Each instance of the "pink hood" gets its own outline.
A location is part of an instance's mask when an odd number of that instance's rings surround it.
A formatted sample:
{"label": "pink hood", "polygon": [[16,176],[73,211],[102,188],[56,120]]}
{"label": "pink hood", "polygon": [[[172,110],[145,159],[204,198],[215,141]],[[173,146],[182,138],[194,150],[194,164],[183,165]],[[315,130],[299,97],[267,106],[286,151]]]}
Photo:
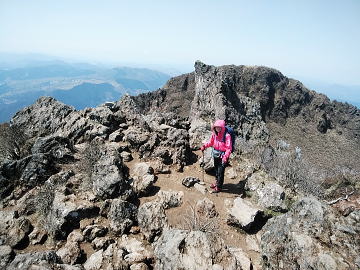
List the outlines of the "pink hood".
{"label": "pink hood", "polygon": [[[205,148],[212,147],[217,150],[224,152],[224,155],[223,157],[226,161],[229,157],[232,149],[231,138],[230,134],[226,134],[225,139],[223,142],[225,130],[225,121],[223,120],[216,120],[212,127],[212,131],[213,131],[212,135],[209,141],[203,145]],[[214,128],[216,127],[221,127],[221,131],[216,135]]]}
{"label": "pink hood", "polygon": [[221,127],[221,130],[219,134],[218,135],[219,138],[223,138],[223,137],[225,130],[225,121],[223,120],[216,120],[212,127],[212,131],[215,132],[214,128],[217,127]]}

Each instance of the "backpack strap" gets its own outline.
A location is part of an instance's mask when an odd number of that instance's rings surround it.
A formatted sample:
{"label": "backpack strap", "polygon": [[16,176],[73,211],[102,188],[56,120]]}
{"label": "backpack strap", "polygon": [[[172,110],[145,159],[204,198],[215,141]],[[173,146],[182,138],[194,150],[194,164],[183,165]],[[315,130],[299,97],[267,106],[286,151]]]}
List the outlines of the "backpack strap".
{"label": "backpack strap", "polygon": [[223,142],[227,141],[226,140],[226,135],[228,132],[228,130],[226,126],[225,125],[225,130],[222,141]]}

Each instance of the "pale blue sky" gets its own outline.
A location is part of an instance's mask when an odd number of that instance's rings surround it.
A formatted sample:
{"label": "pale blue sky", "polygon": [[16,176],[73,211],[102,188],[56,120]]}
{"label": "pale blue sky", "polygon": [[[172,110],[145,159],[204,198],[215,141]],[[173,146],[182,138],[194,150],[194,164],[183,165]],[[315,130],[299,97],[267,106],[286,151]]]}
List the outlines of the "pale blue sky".
{"label": "pale blue sky", "polygon": [[107,62],[123,64],[129,63],[141,65],[160,65],[178,68],[183,71],[191,71],[195,60],[199,59],[206,63],[215,65],[230,64],[263,65],[273,67],[289,76],[311,78],[330,83],[337,83],[349,85],[360,85],[360,0],[324,1],[309,0],[297,1],[286,0],[241,1],[199,0],[195,1],[147,0],[136,1],[106,0],[0,0],[0,52],[34,52],[89,61]]}

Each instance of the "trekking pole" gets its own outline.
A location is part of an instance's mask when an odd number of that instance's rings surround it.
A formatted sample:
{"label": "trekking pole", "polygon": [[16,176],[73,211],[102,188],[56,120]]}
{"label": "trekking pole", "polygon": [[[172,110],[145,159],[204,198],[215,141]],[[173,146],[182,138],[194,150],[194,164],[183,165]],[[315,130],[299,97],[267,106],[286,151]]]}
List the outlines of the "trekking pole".
{"label": "trekking pole", "polygon": [[204,151],[202,151],[203,156],[202,167],[202,176],[203,180],[202,178],[203,182],[205,182],[204,179],[205,168],[203,167],[205,167],[204,158]]}

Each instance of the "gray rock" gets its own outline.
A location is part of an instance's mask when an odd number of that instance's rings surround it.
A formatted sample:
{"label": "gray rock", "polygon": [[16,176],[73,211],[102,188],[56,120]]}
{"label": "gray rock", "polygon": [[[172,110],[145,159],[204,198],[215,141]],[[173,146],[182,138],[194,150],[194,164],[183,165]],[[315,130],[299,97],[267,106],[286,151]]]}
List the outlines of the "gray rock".
{"label": "gray rock", "polygon": [[99,106],[95,108],[88,108],[84,111],[88,112],[87,115],[89,119],[93,121],[101,124],[108,127],[112,127],[112,126],[117,124],[116,121],[115,117],[110,109],[105,106]]}
{"label": "gray rock", "polygon": [[118,246],[116,243],[114,243],[109,245],[103,253],[103,256],[102,269],[108,269],[104,266],[112,266],[114,270],[115,269],[129,269],[129,264],[125,261],[124,257],[126,256],[126,251]]}
{"label": "gray rock", "polygon": [[242,269],[244,269],[248,270],[253,269],[253,266],[251,260],[247,254],[240,248],[229,248],[229,252],[233,255],[234,255],[237,261],[239,262],[241,270]]}
{"label": "gray rock", "polygon": [[171,172],[171,171],[170,167],[164,164],[159,160],[155,160],[157,161],[152,161],[151,163],[151,167],[155,168],[154,169],[154,173],[157,174],[170,174]]}
{"label": "gray rock", "polygon": [[[356,259],[360,251],[359,241],[357,236],[360,231],[351,225],[346,218],[339,216],[327,205],[312,197],[304,197],[294,204],[288,213],[283,215],[270,219],[263,229],[263,234],[261,238],[261,253],[263,260],[264,269],[272,269],[277,268],[279,264],[285,269],[292,269],[296,267],[302,269],[356,269]],[[345,232],[337,229],[339,223],[353,230]],[[326,247],[331,246],[330,250]],[[347,247],[345,252],[344,247]]]}
{"label": "gray rock", "polygon": [[123,141],[130,143],[130,145],[134,148],[138,150],[139,148],[149,140],[149,134],[137,129],[133,128],[130,128],[125,131],[124,132],[124,136]]}
{"label": "gray rock", "polygon": [[233,205],[231,209],[228,210],[229,214],[228,218],[227,219],[227,223],[233,225],[238,226],[244,230],[246,231],[250,231],[255,227],[253,226],[257,226],[257,219],[258,219],[263,215],[263,211],[258,208],[250,202],[241,198],[237,197],[233,202]]}
{"label": "gray rock", "polygon": [[218,237],[198,231],[189,231],[170,229],[172,230],[165,230],[157,242],[154,243],[155,265],[155,269],[190,269],[211,269],[214,264],[222,266],[225,269],[241,269],[239,263],[236,259],[226,248],[223,241]]}
{"label": "gray rock", "polygon": [[128,253],[124,256],[124,260],[130,264],[132,265],[132,264],[144,262],[153,260],[154,255],[152,246],[150,246],[148,242],[144,241],[140,241],[133,236],[131,236],[123,235],[120,242],[118,246],[124,250]]}
{"label": "gray rock", "polygon": [[137,195],[139,197],[149,194],[149,193],[151,189],[156,180],[155,176],[150,174],[147,174],[143,176],[134,176],[132,180],[133,180],[131,184],[134,191]]}
{"label": "gray rock", "polygon": [[14,182],[7,178],[2,175],[1,174],[2,173],[0,170],[0,202],[1,201],[10,195],[14,188],[15,187]]}
{"label": "gray rock", "polygon": [[85,255],[83,251],[80,247],[80,244],[77,242],[67,242],[63,247],[59,249],[56,253],[61,259],[63,263],[72,265],[80,263],[84,256]]}
{"label": "gray rock", "polygon": [[120,153],[120,155],[122,159],[124,162],[128,162],[132,160],[133,160],[133,158],[131,154],[131,153],[124,151]]}
{"label": "gray rock", "polygon": [[255,236],[254,238],[253,235],[248,235],[247,234],[245,242],[246,240],[247,249],[252,251],[259,252],[260,252],[260,244],[259,246],[258,241]]}
{"label": "gray rock", "polygon": [[78,231],[74,231],[70,233],[67,238],[67,242],[75,242],[79,243],[84,241],[84,237],[82,233]]}
{"label": "gray rock", "polygon": [[132,191],[129,182],[127,174],[127,170],[126,166],[122,163],[118,153],[116,149],[111,145],[105,145],[101,150],[101,157],[94,166],[93,171],[91,176],[91,180],[93,184],[93,191],[96,196],[102,199],[114,198],[119,196],[123,199],[128,199],[132,195]]}
{"label": "gray rock", "polygon": [[0,245],[5,245],[6,241],[7,243],[8,235],[8,231],[13,227],[14,221],[17,217],[17,213],[15,211],[3,210],[5,211],[0,211],[0,220],[3,222],[0,222]]}
{"label": "gray rock", "polygon": [[27,107],[16,113],[10,121],[13,125],[18,126],[23,128],[25,133],[30,137],[41,136],[54,133],[59,127],[63,126],[65,122],[67,117],[70,113],[74,112],[74,108],[63,104],[50,97],[41,97],[32,105]]}
{"label": "gray rock", "polygon": [[151,242],[153,241],[155,237],[160,235],[163,229],[163,228],[167,226],[167,219],[164,207],[161,203],[157,202],[149,202],[140,206],[138,212],[138,223],[142,233],[144,234],[147,239]]}
{"label": "gray rock", "polygon": [[22,186],[24,190],[24,192],[36,186],[43,184],[49,176],[57,172],[54,166],[54,161],[51,155],[41,153],[28,156],[20,160],[15,161],[11,161],[5,162],[1,164],[0,173],[2,176],[0,179],[3,185],[0,198],[5,198],[14,188],[16,184]]}
{"label": "gray rock", "polygon": [[14,220],[11,227],[9,229],[6,233],[7,237],[6,244],[10,245],[13,248],[19,249],[23,249],[26,248],[29,243],[29,237],[28,237],[33,228],[29,220],[23,217],[19,217],[21,218]]}
{"label": "gray rock", "polygon": [[73,154],[74,150],[73,143],[67,138],[62,137],[54,135],[49,135],[49,136],[37,138],[31,150],[32,154],[41,154],[39,153],[49,154],[55,159],[59,161],[73,160]]}
{"label": "gray rock", "polygon": [[[56,264],[56,269],[59,270],[83,270],[83,267],[81,266],[77,266],[65,264]],[[54,268],[50,268],[51,270]]]}
{"label": "gray rock", "polygon": [[285,192],[283,188],[278,184],[273,182],[269,182],[271,183],[266,183],[262,188],[258,188],[256,191],[257,196],[259,205],[265,208],[267,208],[271,210],[282,212],[288,209],[285,203]]}
{"label": "gray rock", "polygon": [[98,250],[98,251],[92,254],[87,260],[84,265],[83,264],[85,270],[97,270],[101,269],[103,262],[104,258],[103,257],[103,250]]}
{"label": "gray rock", "polygon": [[182,184],[187,187],[191,187],[195,185],[195,183],[197,183],[201,182],[199,178],[193,177],[186,177],[182,180]]}
{"label": "gray rock", "polygon": [[115,131],[109,135],[109,141],[112,142],[120,142],[122,140],[123,136],[122,132],[119,130],[117,130]]}
{"label": "gray rock", "polygon": [[147,163],[143,162],[139,163],[138,163],[134,166],[133,173],[137,176],[142,177],[148,174],[152,174],[154,173],[154,169]]}
{"label": "gray rock", "polygon": [[235,169],[233,168],[231,168],[227,170],[227,174],[228,178],[232,179],[236,179],[237,178],[237,174]]}
{"label": "gray rock", "polygon": [[214,160],[212,154],[212,148],[207,148],[203,153],[203,157],[201,157],[200,161],[200,165],[205,171],[205,172],[209,173],[214,170]]}
{"label": "gray rock", "polygon": [[259,171],[254,173],[247,179],[245,189],[251,191],[254,196],[253,200],[254,199],[258,204],[260,206],[274,211],[283,212],[287,210],[287,207],[285,203],[285,196],[286,198],[285,190],[278,184],[270,179],[270,177],[264,171]]}
{"label": "gray rock", "polygon": [[115,199],[113,200],[112,200],[110,209],[108,214],[108,218],[110,221],[110,229],[117,234],[120,235],[124,234],[134,223],[136,219],[137,213],[137,207],[134,205],[128,202],[119,199]]}
{"label": "gray rock", "polygon": [[97,137],[101,138],[106,139],[111,132],[118,128],[118,122],[117,118],[108,108],[104,107],[98,107],[96,108],[87,108],[81,111],[75,111],[68,115],[64,124],[64,125],[59,128],[56,133],[64,137],[70,138],[76,143],[81,143],[92,140]]}
{"label": "gray rock", "polygon": [[194,188],[204,195],[207,193],[207,189],[206,186],[198,183],[195,183],[194,186]]}
{"label": "gray rock", "polygon": [[95,250],[101,250],[99,249],[105,250],[110,246],[108,245],[115,243],[115,240],[109,237],[97,237],[99,238],[95,238],[92,242],[92,246],[94,249]]}
{"label": "gray rock", "polygon": [[9,270],[28,269],[33,265],[38,265],[42,263],[53,265],[60,263],[61,263],[61,261],[60,257],[56,255],[57,254],[53,251],[47,251],[43,252],[35,252],[31,253],[17,254],[13,261],[8,265],[7,269]]}
{"label": "gray rock", "polygon": [[130,266],[130,270],[147,270],[150,268],[144,263],[135,263],[137,264],[133,264]]}
{"label": "gray rock", "polygon": [[6,245],[1,245],[0,248],[0,265],[1,269],[6,269],[6,266],[12,261],[15,256],[15,253],[10,246]]}
{"label": "gray rock", "polygon": [[143,163],[138,163],[134,166],[133,173],[132,186],[134,191],[137,195],[138,197],[140,196],[147,195],[152,187],[153,183],[155,183],[156,179],[154,175],[154,170],[148,163],[142,162]]}
{"label": "gray rock", "polygon": [[99,214],[100,208],[87,201],[78,201],[74,194],[66,196],[62,193],[55,191],[54,198],[50,209],[48,214],[45,218],[45,223],[47,228],[50,235],[56,239],[66,239],[70,232],[75,228],[79,227],[79,224],[82,219],[95,217]]}
{"label": "gray rock", "polygon": [[216,211],[215,204],[210,200],[211,199],[205,198],[201,200],[198,200],[195,207],[195,211],[201,216],[203,216],[207,218],[212,218],[218,215],[218,212]]}
{"label": "gray rock", "polygon": [[106,235],[108,231],[108,228],[101,225],[89,225],[84,229],[83,234],[86,241],[91,242],[97,237],[102,237]]}
{"label": "gray rock", "polygon": [[180,206],[182,204],[183,196],[184,198],[184,194],[181,190],[180,192],[174,191],[164,191],[160,190],[157,194],[159,202],[163,205],[165,209],[167,209]]}

